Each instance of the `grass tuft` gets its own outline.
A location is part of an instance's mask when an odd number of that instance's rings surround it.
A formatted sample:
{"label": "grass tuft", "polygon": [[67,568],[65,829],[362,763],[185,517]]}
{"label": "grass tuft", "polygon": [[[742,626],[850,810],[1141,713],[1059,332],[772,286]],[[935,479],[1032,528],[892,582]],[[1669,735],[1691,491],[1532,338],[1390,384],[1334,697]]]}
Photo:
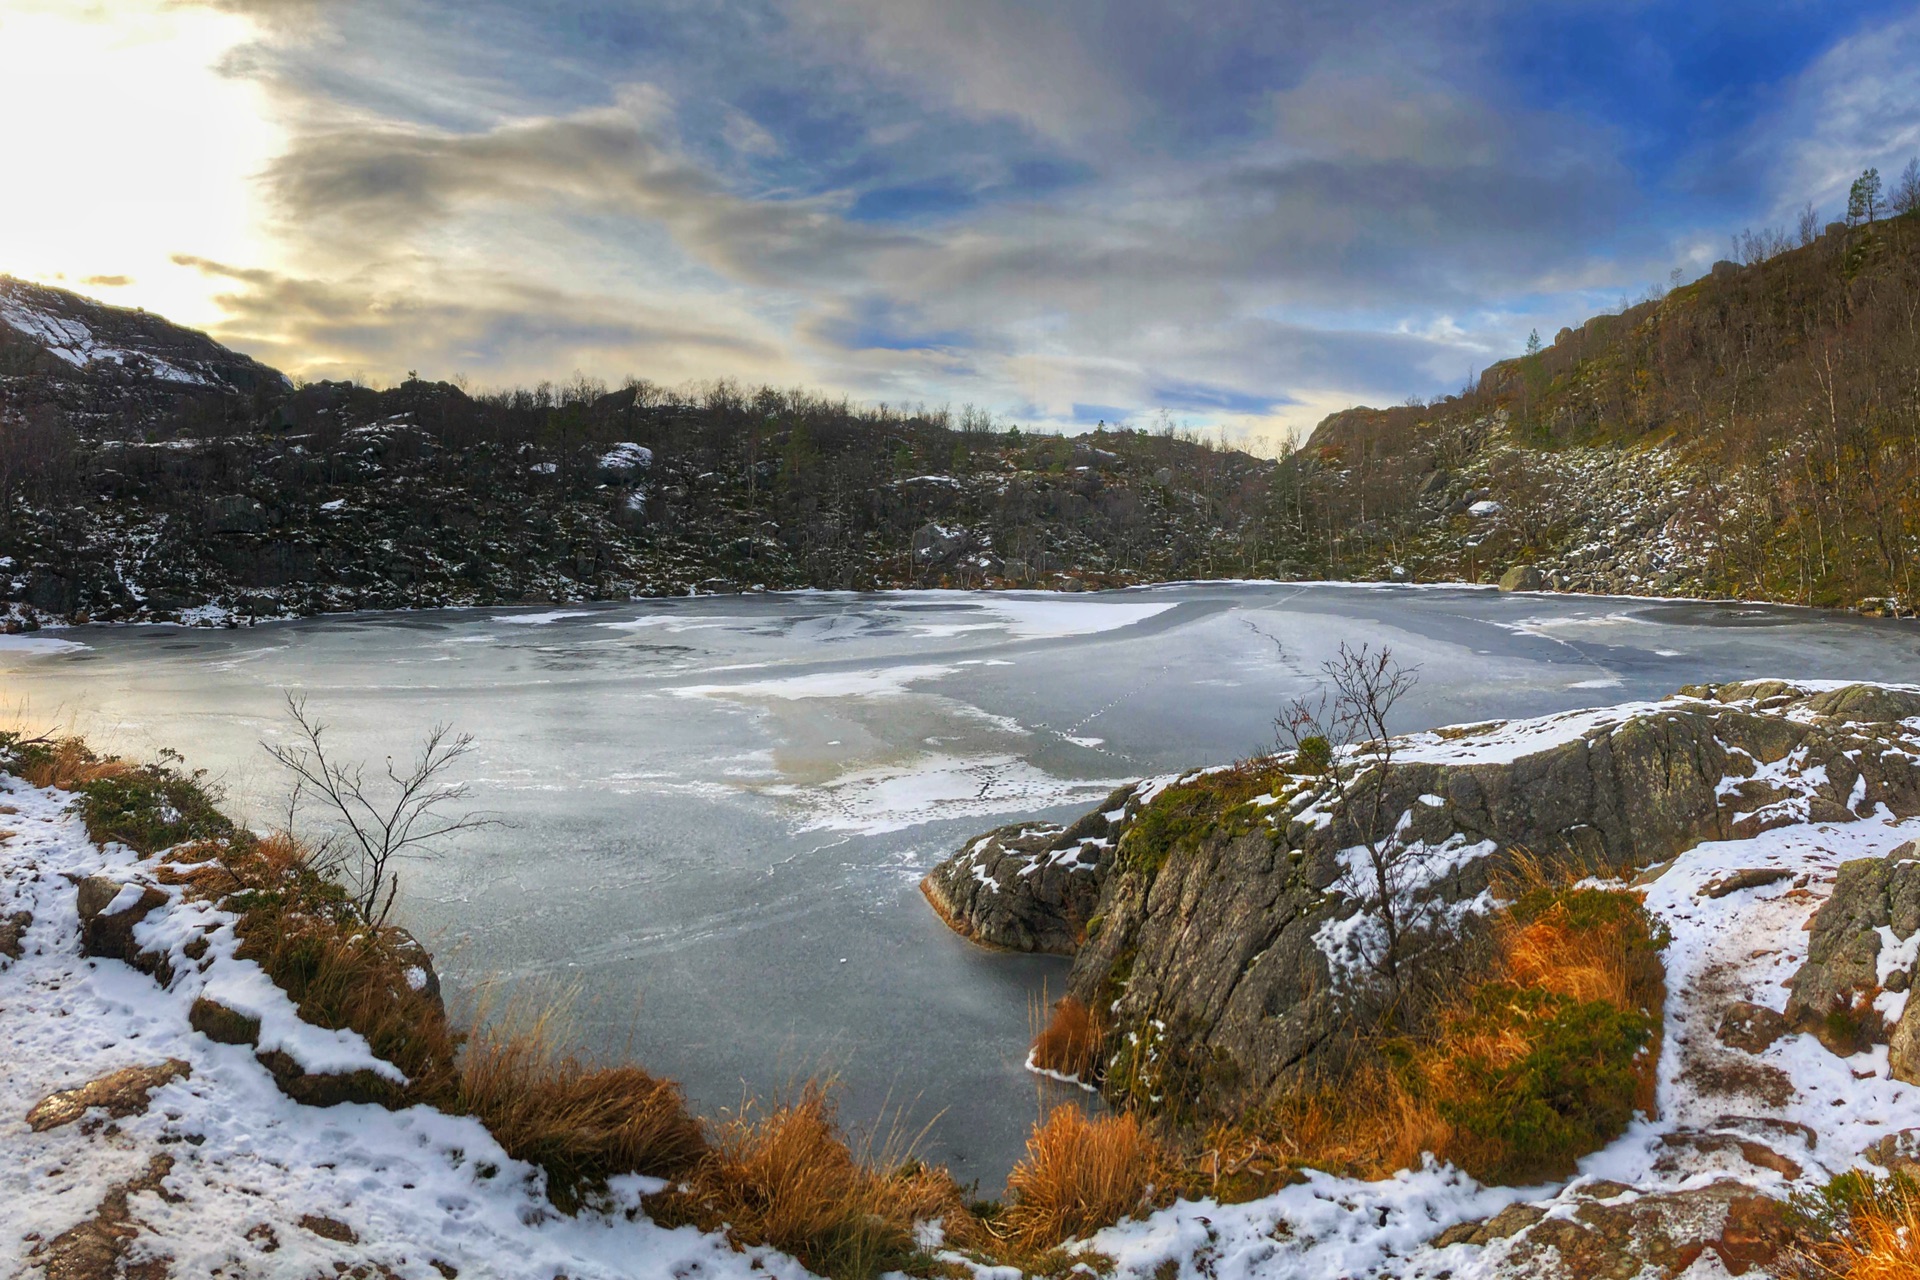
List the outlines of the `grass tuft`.
{"label": "grass tuft", "polygon": [[459,1063],[457,1109],[477,1115],[510,1155],[541,1167],[548,1175],[548,1197],[566,1212],[576,1211],[591,1192],[604,1188],[609,1178],[629,1172],[676,1180],[692,1172],[709,1150],[701,1125],[688,1111],[679,1086],[631,1065],[597,1066],[561,1049],[556,1027],[559,1011],[551,1006],[529,1017],[513,1013],[490,1020],[468,1039]]}
{"label": "grass tuft", "polygon": [[918,1224],[939,1222],[949,1244],[972,1244],[976,1228],[961,1191],[946,1171],[883,1152],[878,1159],[861,1159],[841,1135],[830,1088],[814,1080],[788,1101],[765,1107],[751,1104],[713,1130],[711,1148],[684,1190],[655,1199],[653,1216],[666,1222],[691,1221],[711,1230],[724,1224],[736,1240],[749,1245],[766,1245],[791,1253],[810,1269],[838,1280],[861,1280],[905,1265],[920,1256]]}
{"label": "grass tuft", "polygon": [[1038,1068],[1085,1081],[1089,1080],[1102,1039],[1102,1032],[1088,1006],[1076,997],[1070,995],[1057,1002],[1047,1023],[1034,1040],[1031,1049],[1031,1061]]}
{"label": "grass tuft", "polygon": [[1920,1182],[1900,1171],[1884,1178],[1859,1171],[1849,1171],[1836,1177],[1818,1191],[1801,1195],[1794,1204],[1793,1274],[1812,1280],[1911,1280],[1920,1274]]}
{"label": "grass tuft", "polygon": [[1017,1247],[1034,1253],[1153,1208],[1157,1196],[1168,1190],[1175,1170],[1170,1155],[1134,1114],[1090,1117],[1076,1105],[1057,1106],[1030,1136],[1025,1156],[1008,1177],[1010,1200],[999,1221]]}

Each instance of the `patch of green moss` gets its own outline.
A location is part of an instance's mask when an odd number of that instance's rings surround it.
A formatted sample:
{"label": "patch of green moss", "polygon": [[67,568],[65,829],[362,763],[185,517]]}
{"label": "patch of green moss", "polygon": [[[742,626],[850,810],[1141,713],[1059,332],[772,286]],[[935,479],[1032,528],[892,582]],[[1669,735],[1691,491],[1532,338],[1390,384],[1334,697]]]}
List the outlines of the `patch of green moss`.
{"label": "patch of green moss", "polygon": [[1120,862],[1123,867],[1151,877],[1156,875],[1176,849],[1195,847],[1210,836],[1232,838],[1260,828],[1267,816],[1266,808],[1248,803],[1262,795],[1283,793],[1293,779],[1269,759],[1199,776],[1164,789],[1136,818],[1121,840]]}

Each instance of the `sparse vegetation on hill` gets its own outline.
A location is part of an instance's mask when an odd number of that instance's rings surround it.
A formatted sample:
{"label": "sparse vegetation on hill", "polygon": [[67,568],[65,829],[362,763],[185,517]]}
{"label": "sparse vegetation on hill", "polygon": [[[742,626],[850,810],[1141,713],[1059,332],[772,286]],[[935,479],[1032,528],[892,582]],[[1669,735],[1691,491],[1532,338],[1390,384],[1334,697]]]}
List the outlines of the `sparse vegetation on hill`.
{"label": "sparse vegetation on hill", "polygon": [[[976,412],[856,406],[806,393],[721,383],[673,392],[638,380],[616,390],[588,380],[486,394],[419,379],[382,392],[346,383],[291,385],[233,357],[195,365],[196,383],[158,377],[136,352],[216,345],[153,317],[99,307],[73,295],[0,279],[0,556],[0,588],[17,626],[39,615],[96,620],[292,615],[351,608],[619,598],[747,589],[1022,586],[1077,589],[1170,578],[1293,572],[1264,515],[1270,462],[1167,432],[1095,431],[1074,439],[1022,432]],[[133,355],[75,366],[5,318],[26,313],[99,328]]]}
{"label": "sparse vegetation on hill", "polygon": [[1315,559],[1335,575],[1496,580],[1517,564],[1535,569],[1524,585],[1588,590],[1704,594],[1910,611],[1920,604],[1920,506],[1920,407],[1912,374],[1920,364],[1920,215],[1904,213],[1872,224],[1805,227],[1795,244],[1783,233],[1749,237],[1744,264],[1726,261],[1699,280],[1560,333],[1542,349],[1492,366],[1465,393],[1422,404],[1337,414],[1322,423],[1276,484],[1290,496]]}

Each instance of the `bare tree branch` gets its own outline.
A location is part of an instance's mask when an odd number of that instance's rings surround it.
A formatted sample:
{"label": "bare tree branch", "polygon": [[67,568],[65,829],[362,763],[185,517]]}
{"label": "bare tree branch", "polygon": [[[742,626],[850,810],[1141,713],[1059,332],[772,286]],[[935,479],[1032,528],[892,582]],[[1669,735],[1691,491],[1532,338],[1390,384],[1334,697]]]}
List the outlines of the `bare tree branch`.
{"label": "bare tree branch", "polygon": [[1378,921],[1385,939],[1374,964],[1391,985],[1398,986],[1408,930],[1419,922],[1421,905],[1417,898],[1426,851],[1389,820],[1390,780],[1396,745],[1387,722],[1395,705],[1418,683],[1418,671],[1396,663],[1390,648],[1351,647],[1343,641],[1336,657],[1321,665],[1324,682],[1314,695],[1289,701],[1275,720],[1281,749],[1291,751],[1297,772],[1320,775],[1359,840],[1363,865],[1349,865],[1340,888]]}
{"label": "bare tree branch", "polygon": [[330,758],[324,739],[327,725],[307,714],[305,701],[288,692],[285,706],[299,734],[291,744],[261,743],[267,754],[294,776],[286,817],[289,834],[308,795],[342,831],[321,843],[315,867],[343,882],[358,913],[372,926],[384,925],[398,894],[398,861],[432,856],[431,846],[460,833],[498,825],[497,819],[475,811],[444,812],[445,806],[460,804],[472,794],[467,784],[448,781],[447,772],[473,749],[473,737],[440,723],[428,731],[412,764],[403,768],[387,757],[381,776],[370,782],[363,764]]}

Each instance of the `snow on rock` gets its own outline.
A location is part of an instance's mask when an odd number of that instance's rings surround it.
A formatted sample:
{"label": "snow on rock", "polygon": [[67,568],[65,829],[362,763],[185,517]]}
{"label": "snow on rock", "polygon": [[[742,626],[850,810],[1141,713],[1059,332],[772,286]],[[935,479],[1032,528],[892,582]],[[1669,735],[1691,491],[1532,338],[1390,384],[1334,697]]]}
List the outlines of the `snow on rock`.
{"label": "snow on rock", "polygon": [[[640,1196],[659,1186],[639,1176],[615,1179],[609,1209],[566,1218],[546,1203],[540,1171],[508,1157],[479,1122],[419,1106],[397,1112],[351,1103],[318,1110],[287,1099],[249,1048],[215,1043],[190,1028],[187,1011],[202,990],[275,1021],[297,1056],[338,1066],[379,1062],[349,1040],[298,1023],[285,996],[231,956],[231,927],[203,904],[173,903],[138,926],[143,945],[171,949],[196,931],[212,942],[207,975],[189,961],[170,990],[121,962],[83,957],[72,877],[139,878],[142,867],[124,846],[93,846],[63,795],[0,778],[11,837],[0,843],[0,917],[31,912],[20,957],[0,969],[0,1276],[22,1274],[55,1238],[93,1217],[111,1190],[130,1187],[127,1203],[137,1257],[168,1258],[171,1275],[329,1275],[363,1265],[409,1280],[438,1280],[444,1274],[548,1280],[561,1273],[578,1280],[677,1275],[729,1280],[801,1280],[806,1272],[788,1257],[763,1250],[737,1252],[719,1235],[655,1226],[640,1210]],[[104,1128],[88,1119],[32,1132],[24,1117],[41,1099],[129,1067],[160,1066],[173,1058],[191,1070],[154,1088],[145,1109]]]}
{"label": "snow on rock", "polygon": [[0,321],[41,343],[51,354],[66,363],[80,369],[102,362],[141,369],[162,380],[201,386],[214,386],[208,379],[154,355],[115,347],[99,341],[88,327],[76,319],[54,315],[30,306],[16,298],[0,297]]}
{"label": "snow on rock", "polygon": [[651,468],[654,452],[648,447],[629,442],[621,442],[614,445],[599,457],[598,464],[601,470],[621,474],[629,474],[637,470],[645,470]]}

